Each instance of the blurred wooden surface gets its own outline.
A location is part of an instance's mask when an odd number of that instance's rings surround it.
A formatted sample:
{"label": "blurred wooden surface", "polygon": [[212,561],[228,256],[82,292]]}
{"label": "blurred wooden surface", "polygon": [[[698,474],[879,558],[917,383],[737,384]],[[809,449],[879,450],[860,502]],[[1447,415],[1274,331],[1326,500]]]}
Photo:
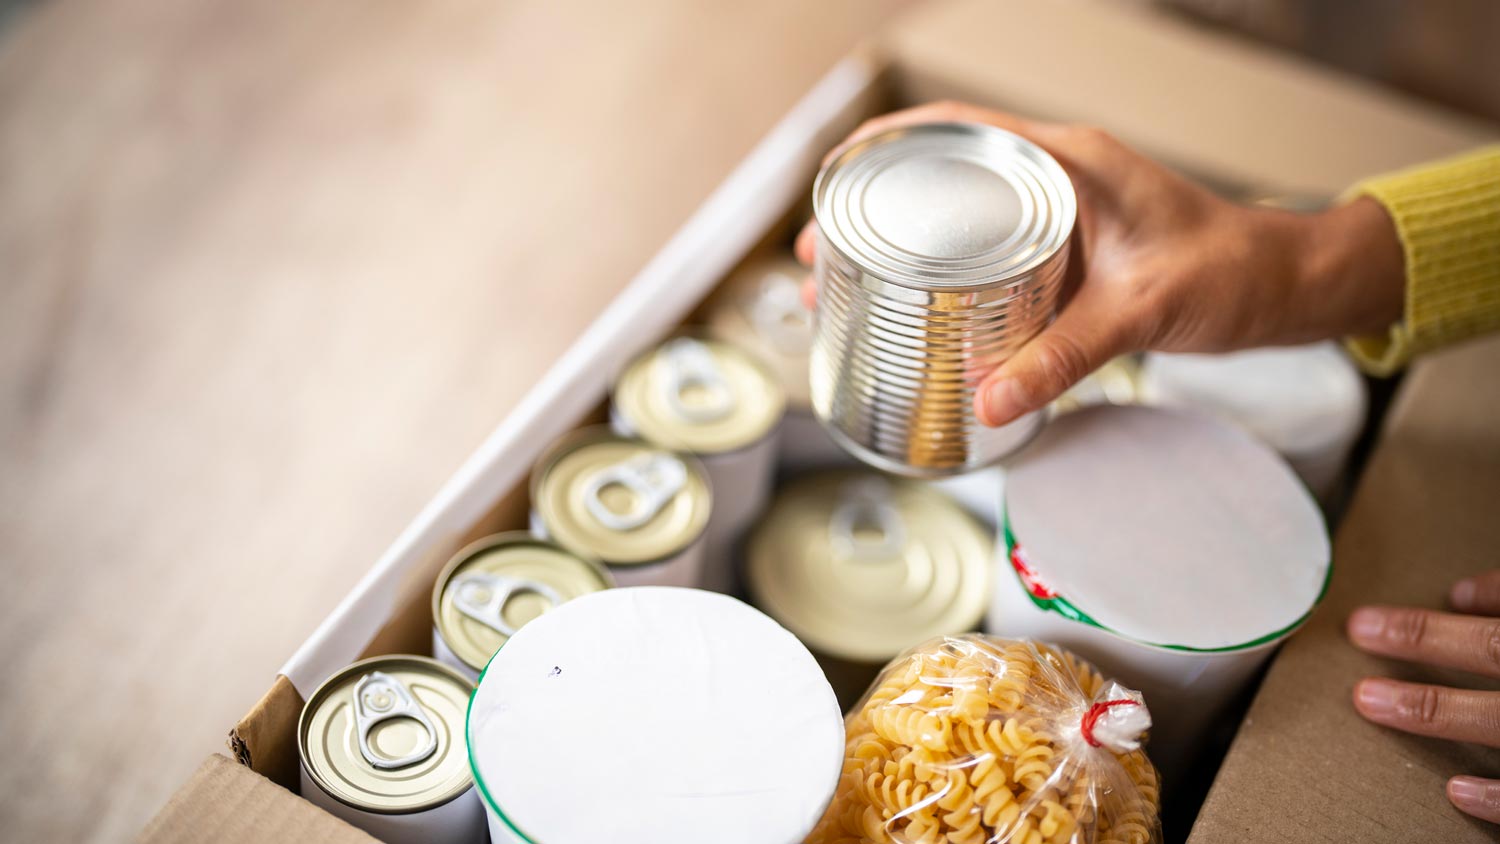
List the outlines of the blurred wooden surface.
{"label": "blurred wooden surface", "polygon": [[689,1],[524,3],[54,0],[20,12],[0,37],[0,621],[0,826],[13,841],[123,840],[136,830],[268,685],[272,675],[460,461],[797,96],[900,1],[702,3]]}

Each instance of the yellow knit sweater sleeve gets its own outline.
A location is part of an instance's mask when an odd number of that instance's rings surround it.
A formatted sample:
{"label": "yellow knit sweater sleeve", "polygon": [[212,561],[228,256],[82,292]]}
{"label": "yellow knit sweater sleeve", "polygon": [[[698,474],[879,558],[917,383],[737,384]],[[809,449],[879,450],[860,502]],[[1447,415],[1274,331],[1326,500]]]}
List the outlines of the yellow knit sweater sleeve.
{"label": "yellow knit sweater sleeve", "polygon": [[1366,180],[1355,186],[1348,196],[1368,195],[1382,204],[1394,220],[1404,252],[1407,281],[1403,319],[1384,336],[1353,338],[1347,344],[1364,369],[1381,376],[1394,372],[1414,356],[1463,339],[1500,330],[1500,145],[1475,151],[1457,157]]}

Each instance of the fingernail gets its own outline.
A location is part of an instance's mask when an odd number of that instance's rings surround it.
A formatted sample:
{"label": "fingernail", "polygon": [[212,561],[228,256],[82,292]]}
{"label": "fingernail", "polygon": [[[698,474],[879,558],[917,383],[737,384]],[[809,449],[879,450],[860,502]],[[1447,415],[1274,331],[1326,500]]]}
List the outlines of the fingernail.
{"label": "fingernail", "polygon": [[1011,421],[1026,410],[1019,383],[1014,379],[1006,378],[989,385],[983,396],[983,411],[980,415],[980,420],[983,424],[994,427]]}
{"label": "fingernail", "polygon": [[1464,804],[1477,804],[1483,801],[1486,789],[1485,783],[1477,778],[1466,776],[1455,776],[1448,782],[1448,790],[1450,797],[1455,803]]}
{"label": "fingernail", "polygon": [[1455,584],[1450,593],[1450,601],[1454,609],[1463,610],[1470,610],[1474,608],[1477,591],[1477,585],[1473,579],[1464,579]]}
{"label": "fingernail", "polygon": [[1370,678],[1361,681],[1356,687],[1355,694],[1357,705],[1365,715],[1375,718],[1384,718],[1393,715],[1397,708],[1397,688],[1391,681],[1379,678]]}
{"label": "fingernail", "polygon": [[1348,630],[1351,637],[1357,640],[1373,641],[1379,638],[1385,627],[1384,613],[1379,610],[1371,608],[1363,608],[1355,611],[1349,619]]}

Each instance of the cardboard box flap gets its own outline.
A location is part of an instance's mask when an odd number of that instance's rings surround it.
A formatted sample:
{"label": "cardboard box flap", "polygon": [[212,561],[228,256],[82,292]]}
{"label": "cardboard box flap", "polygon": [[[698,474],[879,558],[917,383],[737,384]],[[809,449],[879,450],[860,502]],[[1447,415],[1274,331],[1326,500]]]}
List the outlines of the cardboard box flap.
{"label": "cardboard box flap", "polygon": [[204,762],[187,783],[168,801],[142,831],[138,840],[144,844],[197,844],[208,841],[238,844],[281,844],[288,841],[315,841],[333,844],[377,844],[377,840],[223,756],[214,753]]}
{"label": "cardboard box flap", "polygon": [[[718,279],[730,270],[803,193],[805,183],[779,178],[790,166],[805,169],[810,177],[824,152],[866,111],[863,98],[879,93],[880,64],[871,53],[859,53],[836,66],[786,115],[602,313],[435,496],[368,573],[280,671],[304,697],[325,678],[357,657],[400,604],[402,583],[438,549],[456,549],[459,540],[501,497],[528,476],[531,461],[560,430],[559,423],[580,420],[604,396],[614,373],[599,360],[624,361],[680,322]],[[828,118],[842,112],[849,116],[845,124]]]}
{"label": "cardboard box flap", "polygon": [[895,58],[904,92],[919,101],[964,90],[962,97],[1039,118],[1101,125],[1141,150],[1212,182],[1246,185],[1265,191],[1330,196],[1365,176],[1473,147],[1500,134],[1500,128],[1413,100],[1222,32],[1204,29],[1148,4],[1073,0],[1034,2],[965,1],[925,7],[892,28],[885,44]]}
{"label": "cardboard box flap", "polygon": [[1418,682],[1500,691],[1500,681],[1369,656],[1353,648],[1343,633],[1350,610],[1366,602],[1443,608],[1448,587],[1459,578],[1493,568],[1500,543],[1500,521],[1495,518],[1500,495],[1500,389],[1500,337],[1441,353],[1419,363],[1407,378],[1335,541],[1335,572],[1325,604],[1306,628],[1287,644],[1272,667],[1222,767],[1192,833],[1189,844],[1239,844],[1247,839],[1283,842],[1376,841],[1493,842],[1496,828],[1461,814],[1447,802],[1445,780],[1458,773],[1500,778],[1500,750],[1406,735],[1365,722],[1351,707],[1352,686],[1363,676],[1382,675]]}

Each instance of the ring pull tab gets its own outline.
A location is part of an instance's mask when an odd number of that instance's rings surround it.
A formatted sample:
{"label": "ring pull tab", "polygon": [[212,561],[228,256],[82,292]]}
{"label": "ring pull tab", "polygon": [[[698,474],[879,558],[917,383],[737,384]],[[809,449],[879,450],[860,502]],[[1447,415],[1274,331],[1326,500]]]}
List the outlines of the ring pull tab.
{"label": "ring pull tab", "polygon": [[856,560],[873,561],[889,559],[900,556],[905,546],[905,529],[899,512],[893,504],[891,487],[884,481],[874,478],[866,478],[846,483],[840,492],[839,500],[831,516],[829,530],[835,551]]}
{"label": "ring pull tab", "polygon": [[[437,750],[437,731],[424,711],[401,681],[386,673],[375,671],[362,677],[353,690],[355,721],[361,754],[374,768],[385,770],[398,769],[421,762],[431,756]],[[376,754],[369,744],[370,733],[377,724],[398,718],[408,718],[416,721],[425,729],[427,739],[424,745],[406,756],[393,759]]]}
{"label": "ring pull tab", "polygon": [[[692,423],[709,423],[723,418],[735,410],[737,402],[732,386],[723,373],[709,348],[703,343],[692,338],[680,337],[666,344],[661,353],[661,360],[668,372],[662,388],[666,404],[682,419]],[[690,403],[685,398],[690,391],[699,395]]]}
{"label": "ring pull tab", "polygon": [[[624,532],[641,527],[660,512],[686,484],[688,472],[683,462],[669,453],[656,452],[637,456],[598,471],[589,479],[583,492],[585,505],[592,516],[608,529]],[[633,494],[631,509],[623,513],[616,512],[607,505],[602,496],[604,489],[612,485],[621,485]]]}
{"label": "ring pull tab", "polygon": [[549,585],[538,581],[476,571],[463,573],[451,579],[447,588],[451,594],[454,607],[464,615],[507,637],[515,635],[516,629],[504,620],[504,608],[513,598],[523,594],[535,594],[548,601],[550,610],[564,602],[562,596]]}
{"label": "ring pull tab", "polygon": [[799,281],[786,273],[774,272],[763,277],[749,308],[750,321],[758,334],[770,340],[773,345],[786,352],[804,351],[811,346],[812,324],[812,313],[802,301]]}

